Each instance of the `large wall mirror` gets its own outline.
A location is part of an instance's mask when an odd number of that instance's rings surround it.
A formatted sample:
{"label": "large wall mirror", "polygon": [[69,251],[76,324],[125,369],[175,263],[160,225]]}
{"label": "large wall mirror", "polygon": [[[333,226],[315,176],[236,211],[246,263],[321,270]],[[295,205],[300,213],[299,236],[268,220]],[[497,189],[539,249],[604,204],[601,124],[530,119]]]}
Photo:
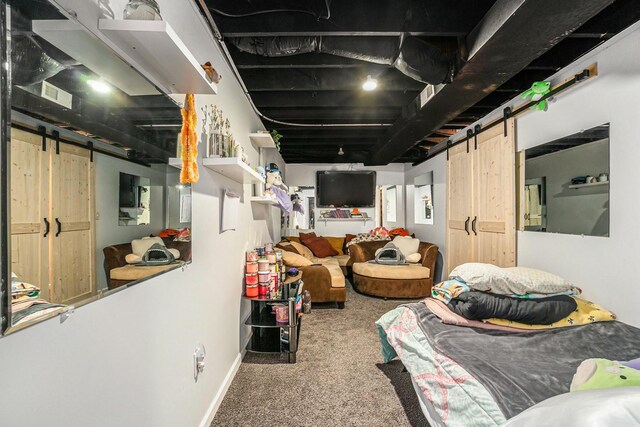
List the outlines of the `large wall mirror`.
{"label": "large wall mirror", "polygon": [[3,234],[3,272],[5,276],[2,302],[3,332],[15,331],[128,286],[180,267],[191,260],[191,188],[179,183],[179,169],[168,165],[169,158],[175,156],[182,119],[179,106],[138,73],[71,17],[46,0],[11,0],[2,28],[4,40],[3,56],[11,66],[3,70],[2,106],[2,118],[6,125],[2,134],[3,192],[6,196],[2,217],[7,219]]}
{"label": "large wall mirror", "polygon": [[609,187],[610,181],[609,158],[609,124],[603,124],[551,142],[527,149],[524,154],[525,158],[525,166],[524,187],[521,192],[523,200],[520,205],[524,231],[531,231],[598,236],[609,236]]}
{"label": "large wall mirror", "polygon": [[414,178],[414,224],[422,224],[433,225],[434,221],[433,212],[433,170],[427,173]]}

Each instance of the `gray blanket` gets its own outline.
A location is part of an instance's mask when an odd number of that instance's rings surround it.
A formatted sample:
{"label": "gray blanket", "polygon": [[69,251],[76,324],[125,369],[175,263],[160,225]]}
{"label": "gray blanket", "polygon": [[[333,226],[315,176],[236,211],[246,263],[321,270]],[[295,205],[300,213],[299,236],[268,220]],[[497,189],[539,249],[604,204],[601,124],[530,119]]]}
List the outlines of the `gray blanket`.
{"label": "gray blanket", "polygon": [[507,419],[550,397],[567,392],[576,369],[583,360],[590,358],[604,358],[614,360],[630,360],[640,356],[640,329],[615,321],[529,333],[515,333],[487,330],[443,324],[422,302],[405,305],[416,314],[420,326],[433,348],[438,352],[451,358],[477,379],[491,394]]}

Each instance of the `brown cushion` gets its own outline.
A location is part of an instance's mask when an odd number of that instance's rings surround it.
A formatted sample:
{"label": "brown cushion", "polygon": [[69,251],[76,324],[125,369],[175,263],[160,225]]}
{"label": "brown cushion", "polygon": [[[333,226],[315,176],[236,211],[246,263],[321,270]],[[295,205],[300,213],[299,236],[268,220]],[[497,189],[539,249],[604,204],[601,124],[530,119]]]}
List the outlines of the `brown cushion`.
{"label": "brown cushion", "polygon": [[326,238],[322,237],[317,237],[313,238],[309,238],[304,241],[305,245],[312,251],[315,256],[319,258],[323,258],[330,257],[338,255],[338,252],[334,249]]}
{"label": "brown cushion", "polygon": [[300,241],[299,237],[295,236],[285,236],[283,239],[289,242],[296,242],[300,243]]}
{"label": "brown cushion", "polygon": [[346,239],[339,237],[325,237],[329,242],[332,247],[338,252],[338,255],[344,255],[343,248],[345,240]]}
{"label": "brown cushion", "polygon": [[356,235],[352,234],[346,234],[343,247],[343,253],[346,254],[348,253],[347,245],[352,239],[356,237]]}
{"label": "brown cushion", "polygon": [[350,256],[348,255],[339,255],[332,258],[336,260],[340,266],[347,266],[350,259]]}
{"label": "brown cushion", "polygon": [[339,265],[339,263],[337,257],[333,257],[321,258],[315,257],[311,260],[314,264],[327,265]]}
{"label": "brown cushion", "polygon": [[385,279],[426,279],[430,277],[430,269],[421,265],[412,264],[404,265],[384,265],[366,262],[353,263],[353,272],[361,276]]}
{"label": "brown cushion", "polygon": [[307,241],[308,241],[314,238],[318,237],[315,232],[308,233],[304,233],[300,232],[299,235],[299,239],[302,244],[307,245]]}
{"label": "brown cushion", "polygon": [[314,264],[312,261],[299,254],[286,250],[285,249],[282,253],[283,260],[286,266],[298,268]]}
{"label": "brown cushion", "polygon": [[313,252],[307,247],[301,243],[297,242],[290,242],[292,247],[296,250],[297,253],[303,256],[308,259],[312,259],[314,256]]}

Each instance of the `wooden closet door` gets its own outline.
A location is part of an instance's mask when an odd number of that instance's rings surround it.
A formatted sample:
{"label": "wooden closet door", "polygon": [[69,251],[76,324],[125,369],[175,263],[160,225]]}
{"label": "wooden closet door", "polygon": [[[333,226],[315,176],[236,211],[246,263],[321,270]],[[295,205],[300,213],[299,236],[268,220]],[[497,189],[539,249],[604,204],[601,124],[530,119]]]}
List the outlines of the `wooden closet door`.
{"label": "wooden closet door", "polygon": [[473,152],[474,175],[473,180],[474,211],[473,215],[474,235],[474,262],[490,263],[503,267],[514,266],[516,261],[515,220],[515,133],[514,120],[510,119],[507,123],[507,135],[504,136],[504,126],[497,126],[477,135],[477,148]]}
{"label": "wooden closet door", "polygon": [[473,260],[473,250],[472,237],[470,233],[470,221],[473,208],[472,203],[472,178],[473,172],[472,154],[468,153],[466,143],[452,147],[449,152],[447,183],[448,194],[447,201],[447,243],[446,248],[447,276],[456,266]]}
{"label": "wooden closet door", "polygon": [[90,160],[89,151],[61,143],[59,154],[52,154],[52,182],[51,189],[52,219],[52,277],[54,301],[63,304],[72,304],[87,298],[95,294],[95,207],[94,198],[95,184],[94,165]]}
{"label": "wooden closet door", "polygon": [[46,228],[46,220],[51,221],[48,210],[49,162],[48,151],[42,151],[42,137],[12,128],[10,146],[10,186],[11,220],[10,230],[11,238],[11,270],[21,280],[39,287],[41,291],[41,298],[49,299],[49,238],[45,236]]}

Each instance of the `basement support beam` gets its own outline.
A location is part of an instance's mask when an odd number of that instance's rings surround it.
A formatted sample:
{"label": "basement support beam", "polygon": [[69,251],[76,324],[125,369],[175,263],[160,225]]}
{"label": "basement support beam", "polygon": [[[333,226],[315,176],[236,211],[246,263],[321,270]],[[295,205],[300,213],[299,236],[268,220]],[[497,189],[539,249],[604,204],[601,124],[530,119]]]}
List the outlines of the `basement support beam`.
{"label": "basement support beam", "polygon": [[481,100],[524,68],[535,59],[554,46],[615,0],[594,0],[587,2],[579,0],[498,0],[467,38],[466,43],[470,58],[462,67],[452,83],[444,86],[422,107],[418,96],[405,110],[413,113],[400,118],[390,129],[386,137],[372,150],[368,164],[375,165],[386,164],[401,156],[425,136],[435,131]]}

